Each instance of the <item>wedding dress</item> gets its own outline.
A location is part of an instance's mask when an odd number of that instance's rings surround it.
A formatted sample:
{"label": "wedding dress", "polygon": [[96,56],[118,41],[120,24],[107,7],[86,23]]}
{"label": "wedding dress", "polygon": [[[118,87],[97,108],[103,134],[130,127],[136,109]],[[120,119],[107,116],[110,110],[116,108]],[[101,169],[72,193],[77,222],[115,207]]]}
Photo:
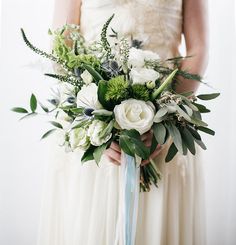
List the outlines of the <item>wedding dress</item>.
{"label": "wedding dress", "polygon": [[[53,159],[50,160],[43,195],[38,245],[113,245],[116,236],[119,196],[119,167],[109,162],[104,155],[99,167],[92,161],[86,163],[82,165],[80,161],[81,152],[65,153],[63,148],[58,147],[52,151]],[[179,154],[169,163],[164,163],[167,147],[166,145],[155,161],[162,174],[162,179],[159,184],[159,189],[153,186],[150,192],[140,194],[137,232],[136,237],[136,245],[205,245],[204,199],[203,180],[201,169],[200,153],[198,148],[196,156],[189,155],[183,156]],[[83,0],[81,8],[81,30],[88,42],[98,39],[102,26],[111,15],[115,12],[115,17],[111,24],[115,30],[133,38],[143,41],[143,48],[155,51],[163,58],[168,58],[178,55],[178,48],[181,40],[182,24],[182,0]]]}

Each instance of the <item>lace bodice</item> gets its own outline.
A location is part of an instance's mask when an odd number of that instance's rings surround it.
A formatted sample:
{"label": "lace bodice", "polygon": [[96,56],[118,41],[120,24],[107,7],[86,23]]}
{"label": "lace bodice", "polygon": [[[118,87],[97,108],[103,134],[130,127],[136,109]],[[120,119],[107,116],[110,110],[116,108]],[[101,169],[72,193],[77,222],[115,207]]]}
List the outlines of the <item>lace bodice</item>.
{"label": "lace bodice", "polygon": [[110,26],[117,31],[127,36],[132,35],[134,39],[138,39],[143,41],[144,47],[146,49],[150,49],[159,53],[160,56],[164,58],[171,57],[178,53],[178,47],[181,41],[182,25],[182,0],[82,0],[81,13],[81,30],[87,40],[92,41],[98,39],[102,27],[106,20],[115,12],[115,17]]}

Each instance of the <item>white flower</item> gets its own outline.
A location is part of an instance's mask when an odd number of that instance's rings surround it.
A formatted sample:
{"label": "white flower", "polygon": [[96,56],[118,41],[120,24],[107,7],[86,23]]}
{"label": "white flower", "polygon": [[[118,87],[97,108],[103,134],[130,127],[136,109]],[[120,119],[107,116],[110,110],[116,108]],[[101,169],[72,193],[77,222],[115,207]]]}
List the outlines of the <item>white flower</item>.
{"label": "white flower", "polygon": [[92,75],[86,70],[80,75],[85,84],[87,85],[91,83],[92,83],[93,79]]}
{"label": "white flower", "polygon": [[128,62],[129,66],[136,67],[143,67],[145,64],[144,59],[143,50],[134,48],[133,46],[129,51],[129,57]]}
{"label": "white flower", "polygon": [[108,124],[102,121],[98,120],[93,120],[93,121],[90,125],[88,129],[87,135],[90,137],[90,141],[92,145],[97,146],[99,146],[105,143],[111,138],[112,134],[112,133],[109,134],[102,137],[100,135],[104,130],[107,126]]}
{"label": "white flower", "polygon": [[131,67],[136,67],[141,68],[145,66],[145,61],[148,60],[156,60],[160,59],[160,58],[158,54],[148,50],[143,50],[132,47],[129,52],[128,66],[129,65]]}
{"label": "white flower", "polygon": [[137,130],[140,134],[142,134],[148,131],[151,127],[153,123],[154,113],[155,113],[155,109],[154,105],[150,102],[146,102],[139,100],[131,99],[123,101],[121,104],[115,106],[114,110],[115,118],[117,122],[122,129],[126,129],[128,130],[133,129]]}
{"label": "white flower", "polygon": [[97,92],[98,88],[96,84],[94,83],[92,83],[88,85],[84,85],[78,93],[77,96],[77,107],[91,108],[94,109],[102,109],[102,106],[98,100],[98,97]]}
{"label": "white flower", "polygon": [[155,82],[159,77],[160,76],[159,73],[152,69],[144,68],[132,68],[130,72],[130,77],[134,85],[135,84],[145,84],[147,82]]}
{"label": "white flower", "polygon": [[87,133],[86,129],[82,128],[77,128],[73,130],[72,130],[70,134],[70,141],[72,149],[76,149],[77,147],[83,150],[86,150],[88,147],[90,143],[89,138],[87,135]]}

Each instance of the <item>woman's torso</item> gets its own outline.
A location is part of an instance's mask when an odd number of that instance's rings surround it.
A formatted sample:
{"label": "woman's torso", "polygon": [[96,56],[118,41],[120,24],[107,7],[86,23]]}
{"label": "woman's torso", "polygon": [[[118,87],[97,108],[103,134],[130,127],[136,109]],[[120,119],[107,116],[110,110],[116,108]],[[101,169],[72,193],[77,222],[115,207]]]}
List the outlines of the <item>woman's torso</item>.
{"label": "woman's torso", "polygon": [[111,26],[114,30],[127,36],[131,36],[136,39],[143,41],[143,48],[152,50],[159,53],[159,55],[163,58],[171,57],[178,54],[178,48],[181,41],[182,25],[182,0],[82,0],[81,11],[81,30],[85,37],[89,41],[98,40],[100,37],[100,33],[103,25],[110,16],[115,12],[115,16],[111,24]]}

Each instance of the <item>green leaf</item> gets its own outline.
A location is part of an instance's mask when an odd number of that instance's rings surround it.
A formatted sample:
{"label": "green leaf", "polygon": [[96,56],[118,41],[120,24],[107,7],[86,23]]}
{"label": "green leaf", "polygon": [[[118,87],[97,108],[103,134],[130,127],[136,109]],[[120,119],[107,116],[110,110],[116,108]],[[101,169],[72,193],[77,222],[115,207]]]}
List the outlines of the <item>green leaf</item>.
{"label": "green leaf", "polygon": [[34,94],[32,94],[30,100],[30,107],[32,112],[36,112],[35,111],[37,108],[37,100]]}
{"label": "green leaf", "polygon": [[84,64],[83,66],[92,76],[97,83],[101,80],[103,80],[102,76],[91,66],[87,64]]}
{"label": "green leaf", "polygon": [[152,138],[152,143],[150,149],[150,154],[152,154],[155,150],[158,144],[157,140],[156,139],[154,135]]}
{"label": "green leaf", "polygon": [[190,116],[182,109],[176,104],[175,103],[175,107],[180,116],[184,118],[186,121],[190,122],[191,120]]}
{"label": "green leaf", "polygon": [[93,155],[94,159],[97,164],[98,165],[101,159],[103,153],[106,149],[109,143],[110,142],[107,142],[102,145],[98,147],[94,150]]}
{"label": "green leaf", "polygon": [[198,127],[198,131],[199,130],[206,133],[210,135],[213,135],[214,137],[215,133],[213,130],[212,130],[208,128],[204,127],[200,127],[202,126]]}
{"label": "green leaf", "polygon": [[54,132],[56,131],[56,129],[52,129],[48,131],[44,134],[43,135],[41,138],[41,140],[44,139],[50,135]]}
{"label": "green leaf", "polygon": [[183,154],[182,140],[181,135],[178,128],[172,123],[171,122],[167,122],[166,125],[167,128],[169,133],[171,136],[176,147],[181,154]]}
{"label": "green leaf", "polygon": [[50,123],[54,126],[58,128],[63,129],[63,127],[60,123],[53,121],[49,121],[49,123]]}
{"label": "green leaf", "polygon": [[196,103],[192,103],[198,108],[199,112],[204,113],[208,113],[211,111],[204,106],[204,105]]}
{"label": "green leaf", "polygon": [[20,120],[21,120],[31,117],[38,115],[37,113],[33,112],[31,113],[29,113],[19,119]]}
{"label": "green leaf", "polygon": [[135,156],[135,148],[134,144],[131,140],[129,136],[123,135],[121,135],[119,139],[119,144],[122,150],[126,153],[131,156]]}
{"label": "green leaf", "polygon": [[122,135],[126,135],[130,137],[131,138],[140,139],[140,134],[137,130],[133,129],[129,130],[126,130],[121,133]]}
{"label": "green leaf", "polygon": [[195,125],[200,127],[204,127],[208,126],[208,124],[199,119],[195,118],[191,118],[191,123]]}
{"label": "green leaf", "polygon": [[95,146],[91,145],[84,153],[82,157],[81,158],[81,162],[83,163],[90,160],[94,160],[94,156],[93,154],[96,148]]}
{"label": "green leaf", "polygon": [[164,144],[166,135],[166,130],[165,126],[161,123],[155,123],[153,126],[153,132],[156,139],[159,144]]}
{"label": "green leaf", "polygon": [[169,148],[168,152],[165,159],[165,162],[169,162],[173,159],[176,154],[177,154],[178,150],[175,145],[173,142]]}
{"label": "green leaf", "polygon": [[19,107],[15,107],[11,109],[13,112],[22,113],[28,113],[28,112],[25,108]]}
{"label": "green leaf", "polygon": [[42,108],[44,112],[48,113],[49,111],[49,109],[42,104],[40,102],[40,107]]}
{"label": "green leaf", "polygon": [[210,94],[202,94],[197,96],[197,98],[201,99],[202,100],[211,100],[216,98],[221,94],[219,93],[214,93]]}
{"label": "green leaf", "polygon": [[105,96],[108,88],[107,81],[101,80],[98,84],[98,99],[99,101],[105,109],[109,110],[113,110],[114,107],[111,102],[106,101]]}
{"label": "green leaf", "polygon": [[150,154],[150,149],[146,147],[144,143],[140,140],[142,139],[139,140],[135,139],[131,139],[134,144],[135,148],[135,153],[143,159],[148,159],[148,158]]}
{"label": "green leaf", "polygon": [[207,148],[204,143],[200,140],[195,139],[195,142],[204,150],[208,149]]}
{"label": "green leaf", "polygon": [[192,126],[187,126],[188,129],[195,139],[200,140],[201,140],[201,136],[200,135],[197,131],[197,130],[191,127]]}
{"label": "green leaf", "polygon": [[194,139],[192,135],[189,130],[186,127],[182,128],[181,126],[180,130],[182,138],[183,141],[186,146],[193,155],[197,154],[196,153],[195,145],[194,143]]}
{"label": "green leaf", "polygon": [[185,143],[186,142],[182,142],[183,150],[183,155],[187,155],[188,149]]}

